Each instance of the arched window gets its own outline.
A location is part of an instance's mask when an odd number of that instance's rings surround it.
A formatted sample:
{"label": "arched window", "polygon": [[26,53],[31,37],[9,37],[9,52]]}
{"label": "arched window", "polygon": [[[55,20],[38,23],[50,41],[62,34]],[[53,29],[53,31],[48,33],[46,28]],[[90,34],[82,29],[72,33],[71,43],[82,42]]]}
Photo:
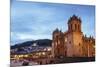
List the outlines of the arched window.
{"label": "arched window", "polygon": [[71,44],[71,41],[69,41],[69,44]]}
{"label": "arched window", "polygon": [[72,23],[71,25],[71,31],[72,29]]}
{"label": "arched window", "polygon": [[80,25],[78,23],[78,30],[80,30]]}
{"label": "arched window", "polygon": [[80,42],[79,45],[80,47]]}
{"label": "arched window", "polygon": [[77,29],[77,25],[75,23],[75,31]]}
{"label": "arched window", "polygon": [[58,44],[60,44],[60,41],[58,39]]}
{"label": "arched window", "polygon": [[65,42],[67,42],[67,38],[65,38]]}

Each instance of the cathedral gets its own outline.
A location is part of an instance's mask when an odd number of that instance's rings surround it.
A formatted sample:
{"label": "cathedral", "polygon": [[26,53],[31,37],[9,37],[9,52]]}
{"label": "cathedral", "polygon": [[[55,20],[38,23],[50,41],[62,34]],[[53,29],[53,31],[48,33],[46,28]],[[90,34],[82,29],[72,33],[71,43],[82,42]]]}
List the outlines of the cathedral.
{"label": "cathedral", "polygon": [[57,28],[57,29],[54,30],[52,34],[53,35],[52,38],[53,39],[52,42],[52,53],[53,57],[95,57],[95,38],[91,37],[93,36],[88,37],[85,35],[83,33],[81,29],[82,28],[81,25],[82,23],[81,18],[77,17],[79,16],[74,15],[70,17],[67,24],[68,24],[68,30],[64,32],[63,32]]}

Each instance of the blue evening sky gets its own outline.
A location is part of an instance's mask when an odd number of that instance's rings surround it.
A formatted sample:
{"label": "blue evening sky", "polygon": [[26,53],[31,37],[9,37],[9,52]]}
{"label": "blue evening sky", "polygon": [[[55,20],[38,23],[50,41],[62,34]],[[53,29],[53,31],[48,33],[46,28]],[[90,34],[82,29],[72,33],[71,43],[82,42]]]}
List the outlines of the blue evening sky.
{"label": "blue evening sky", "polygon": [[95,37],[95,6],[85,5],[79,5],[65,4],[61,4],[47,3],[31,2],[16,1],[12,0],[11,3],[11,45],[29,40],[46,39],[52,39],[52,32],[57,28],[63,31],[63,32],[67,31],[67,26],[68,28],[67,22],[70,16],[72,16],[74,14],[80,17],[81,17],[82,21],[82,29],[83,33],[87,35],[87,36],[91,36],[90,35]]}

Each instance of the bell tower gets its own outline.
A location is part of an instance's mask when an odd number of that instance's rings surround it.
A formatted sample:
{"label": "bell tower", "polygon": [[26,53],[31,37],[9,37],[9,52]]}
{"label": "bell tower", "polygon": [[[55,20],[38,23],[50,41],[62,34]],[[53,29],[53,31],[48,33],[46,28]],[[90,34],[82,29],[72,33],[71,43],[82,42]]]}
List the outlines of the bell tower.
{"label": "bell tower", "polygon": [[52,53],[54,57],[59,58],[64,56],[64,36],[62,31],[61,33],[61,30],[56,29],[53,33],[53,37],[52,46],[52,50],[53,52]]}
{"label": "bell tower", "polygon": [[68,23],[68,32],[67,36],[68,42],[67,40],[67,45],[68,49],[67,47],[67,53],[69,54],[66,54],[70,57],[81,57],[82,55],[82,34],[83,36],[81,29],[81,19],[75,15],[73,15],[73,16],[69,18]]}
{"label": "bell tower", "polygon": [[68,31],[71,32],[81,32],[81,19],[79,18],[75,15],[74,15],[71,17],[70,18],[68,21]]}

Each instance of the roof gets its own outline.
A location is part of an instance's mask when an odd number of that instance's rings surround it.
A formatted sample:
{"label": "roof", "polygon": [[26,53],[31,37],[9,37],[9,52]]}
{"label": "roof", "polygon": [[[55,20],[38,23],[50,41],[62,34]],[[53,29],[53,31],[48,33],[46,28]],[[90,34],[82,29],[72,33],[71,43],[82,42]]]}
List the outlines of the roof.
{"label": "roof", "polygon": [[81,18],[77,16],[75,14],[69,18],[68,23],[74,20],[76,20],[80,22],[81,22]]}

